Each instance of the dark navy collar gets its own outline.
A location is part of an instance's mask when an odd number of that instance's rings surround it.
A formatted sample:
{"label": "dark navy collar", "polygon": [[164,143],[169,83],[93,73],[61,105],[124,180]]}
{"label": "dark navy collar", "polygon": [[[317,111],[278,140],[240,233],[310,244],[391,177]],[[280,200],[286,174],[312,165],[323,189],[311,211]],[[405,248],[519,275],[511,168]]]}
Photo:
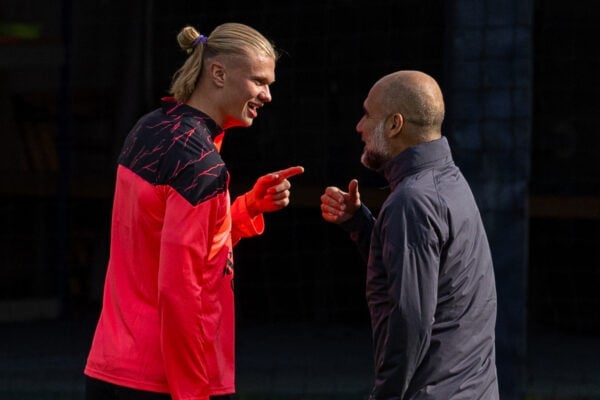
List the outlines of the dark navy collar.
{"label": "dark navy collar", "polygon": [[452,161],[451,151],[446,137],[442,136],[441,138],[433,141],[419,144],[406,149],[392,159],[387,162],[378,170],[386,179],[389,183],[392,190],[405,177],[423,170],[444,165]]}

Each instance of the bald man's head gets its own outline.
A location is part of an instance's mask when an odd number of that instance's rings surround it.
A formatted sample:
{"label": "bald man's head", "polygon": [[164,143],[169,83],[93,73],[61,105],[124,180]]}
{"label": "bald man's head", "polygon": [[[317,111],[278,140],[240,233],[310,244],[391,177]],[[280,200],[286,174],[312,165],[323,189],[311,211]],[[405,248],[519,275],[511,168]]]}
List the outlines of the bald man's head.
{"label": "bald man's head", "polygon": [[440,139],[442,135],[441,128],[444,117],[444,103],[441,91],[436,81],[424,72],[406,70],[395,72],[385,76],[376,82],[372,87],[363,103],[364,114],[357,124],[356,129],[365,144],[361,158],[362,163],[369,168],[376,170],[382,166],[389,160],[406,149],[419,144]]}
{"label": "bald man's head", "polygon": [[419,71],[405,70],[392,73],[381,78],[373,87],[381,96],[380,100],[387,113],[400,112],[404,118],[404,122],[411,131],[424,138],[435,139],[441,136],[441,128],[445,112],[443,96],[438,84],[431,76]]}

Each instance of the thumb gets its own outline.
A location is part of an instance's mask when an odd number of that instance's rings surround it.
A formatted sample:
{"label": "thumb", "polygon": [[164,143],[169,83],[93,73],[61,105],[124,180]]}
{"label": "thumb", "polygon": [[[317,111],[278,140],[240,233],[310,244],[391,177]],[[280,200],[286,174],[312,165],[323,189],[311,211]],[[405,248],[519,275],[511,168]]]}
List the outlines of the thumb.
{"label": "thumb", "polygon": [[348,192],[351,197],[351,198],[355,200],[359,198],[358,181],[359,180],[353,179],[349,182],[348,188]]}

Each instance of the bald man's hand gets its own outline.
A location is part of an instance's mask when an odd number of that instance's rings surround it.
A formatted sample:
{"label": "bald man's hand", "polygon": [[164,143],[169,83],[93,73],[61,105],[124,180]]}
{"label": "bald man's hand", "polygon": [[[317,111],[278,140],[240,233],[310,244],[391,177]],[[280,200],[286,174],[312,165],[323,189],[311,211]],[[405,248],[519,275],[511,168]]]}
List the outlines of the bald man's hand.
{"label": "bald man's hand", "polygon": [[358,181],[354,179],[349,182],[347,193],[338,188],[333,186],[327,187],[321,197],[321,211],[323,219],[328,222],[340,224],[350,219],[361,206],[360,195],[358,188]]}
{"label": "bald man's hand", "polygon": [[246,204],[249,214],[253,217],[263,213],[277,211],[285,207],[289,204],[290,192],[291,184],[288,179],[292,177],[303,173],[305,169],[301,166],[295,166],[286,169],[267,174],[258,178],[252,189],[245,194]]}

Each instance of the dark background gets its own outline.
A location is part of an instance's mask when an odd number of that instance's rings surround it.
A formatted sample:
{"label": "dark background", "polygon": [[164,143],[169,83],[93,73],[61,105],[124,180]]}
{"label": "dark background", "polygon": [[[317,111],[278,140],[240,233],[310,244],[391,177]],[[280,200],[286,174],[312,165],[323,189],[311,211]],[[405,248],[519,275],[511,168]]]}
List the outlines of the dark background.
{"label": "dark background", "polygon": [[[400,1],[178,2],[97,0],[85,1],[4,1],[0,6],[0,132],[5,149],[0,164],[0,330],[17,344],[28,346],[26,333],[55,321],[62,327],[83,322],[79,358],[85,357],[99,303],[108,253],[109,227],[115,162],[123,139],[138,116],[158,106],[185,55],[179,51],[174,36],[187,23],[206,35],[218,24],[229,21],[245,22],[269,37],[283,54],[277,68],[272,103],[263,108],[253,127],[229,132],[222,153],[232,176],[232,195],[244,193],[258,176],[293,165],[303,165],[307,172],[293,179],[292,204],[285,210],[266,216],[267,228],[263,236],[242,241],[236,249],[236,283],[239,330],[265,336],[281,326],[300,326],[306,340],[316,328],[368,329],[362,264],[354,247],[339,229],[320,220],[319,197],[325,185],[346,186],[351,177],[360,179],[363,198],[375,211],[386,193],[382,179],[360,165],[361,144],[355,129],[367,91],[378,78],[397,69],[420,69],[434,76],[443,88],[449,111],[445,126],[457,163],[471,182],[481,207],[498,270],[499,316],[499,370],[505,398],[600,398],[598,367],[581,366],[575,379],[565,364],[550,372],[539,372],[536,367],[572,354],[566,345],[584,343],[589,357],[595,360],[600,336],[599,298],[600,262],[596,249],[600,241],[598,101],[600,55],[594,38],[600,33],[600,17],[591,11],[594,2],[524,1]],[[516,82],[529,88],[524,108],[513,108],[501,124],[490,124],[477,103],[461,102],[455,76],[462,57],[457,50],[467,48],[471,27],[483,22],[474,10],[483,13],[489,32],[511,26],[526,37],[525,46],[509,48]],[[473,76],[474,89],[482,99],[499,98],[493,87],[506,78],[488,56],[503,44],[490,41],[479,56],[482,71]],[[498,212],[488,186],[490,180],[511,189],[511,176],[525,179],[524,197]],[[472,136],[464,135],[460,119],[486,121]],[[18,351],[6,352],[5,380],[14,374]],[[528,53],[525,74],[515,73],[521,52]],[[511,166],[488,154],[499,145]],[[515,225],[522,228],[514,246],[507,237]],[[540,360],[533,351],[540,343],[550,343]],[[522,251],[523,263],[506,261]],[[319,338],[310,343],[312,351],[319,352]],[[502,149],[501,141],[523,144]],[[12,386],[0,393],[20,393]],[[511,6],[512,18],[501,19]],[[540,375],[551,383],[539,385]],[[468,69],[460,69],[470,83]]]}

